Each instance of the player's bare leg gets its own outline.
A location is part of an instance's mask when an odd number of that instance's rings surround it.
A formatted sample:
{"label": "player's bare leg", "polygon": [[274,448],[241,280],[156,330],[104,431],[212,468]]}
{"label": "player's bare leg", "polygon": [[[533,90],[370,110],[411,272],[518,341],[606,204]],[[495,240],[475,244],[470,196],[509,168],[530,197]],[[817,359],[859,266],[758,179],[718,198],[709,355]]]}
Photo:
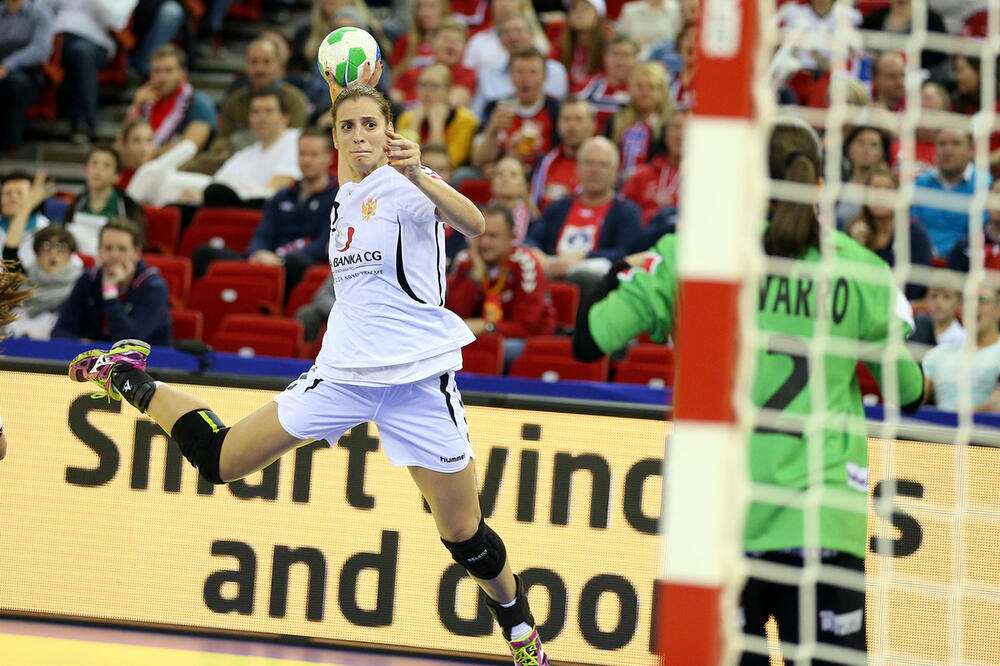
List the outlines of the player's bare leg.
{"label": "player's bare leg", "polygon": [[526,666],[545,666],[549,663],[542,648],[521,582],[512,572],[503,542],[484,522],[480,508],[474,462],[461,471],[454,473],[445,473],[413,466],[408,469],[430,508],[442,540],[456,561],[463,565],[487,595],[489,609],[500,625],[505,638],[509,643],[515,664]]}
{"label": "player's bare leg", "polygon": [[150,346],[138,340],[123,340],[114,344],[109,351],[93,350],[83,353],[71,362],[69,372],[73,380],[93,382],[103,390],[94,396],[119,400],[123,399],[150,416],[177,442],[184,456],[197,467],[205,478],[215,483],[224,483],[242,478],[265,467],[282,455],[306,442],[289,435],[279,424],[276,403],[268,403],[230,428],[226,427],[203,400],[162,383],[154,382],[144,370]]}

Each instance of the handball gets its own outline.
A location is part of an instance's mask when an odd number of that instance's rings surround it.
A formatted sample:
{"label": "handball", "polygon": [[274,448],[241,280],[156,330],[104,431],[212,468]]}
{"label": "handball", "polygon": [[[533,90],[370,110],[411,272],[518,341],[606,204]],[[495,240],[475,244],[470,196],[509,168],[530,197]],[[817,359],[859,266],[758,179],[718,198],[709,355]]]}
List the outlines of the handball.
{"label": "handball", "polygon": [[356,82],[360,76],[366,62],[370,64],[369,74],[373,71],[381,56],[380,50],[376,41],[367,31],[354,27],[343,27],[329,33],[320,46],[318,53],[318,66],[327,81],[332,81],[344,88]]}

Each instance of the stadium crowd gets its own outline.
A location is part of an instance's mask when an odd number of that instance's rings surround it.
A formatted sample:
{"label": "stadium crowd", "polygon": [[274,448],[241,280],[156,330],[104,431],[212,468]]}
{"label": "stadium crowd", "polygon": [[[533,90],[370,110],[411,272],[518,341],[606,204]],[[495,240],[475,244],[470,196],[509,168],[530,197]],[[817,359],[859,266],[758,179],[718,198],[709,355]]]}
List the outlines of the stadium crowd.
{"label": "stadium crowd", "polygon": [[[5,254],[38,290],[10,332],[35,338],[142,339],[155,343],[196,336],[222,350],[306,357],[318,347],[335,294],[327,265],[329,214],[335,192],[327,85],[314,62],[323,37],[335,27],[362,26],[378,39],[386,65],[379,86],[392,102],[397,130],[421,143],[424,163],[485,209],[488,230],[472,241],[447,233],[449,305],[481,338],[467,350],[467,371],[540,376],[553,369],[563,378],[608,379],[609,366],[577,364],[554,337],[572,330],[577,303],[618,261],[650,248],[661,235],[677,229],[685,121],[695,103],[699,0],[313,0],[303,20],[262,26],[245,49],[243,70],[217,105],[189,80],[199,61],[225,48],[224,16],[260,21],[261,0],[0,0],[0,154],[6,161],[31,149],[25,118],[66,117],[70,125],[65,141],[86,151],[79,193],[50,184],[45,174],[3,169],[0,235]],[[859,0],[853,8],[832,0],[780,1],[776,17],[782,36],[770,67],[777,103],[822,110],[838,95],[869,110],[869,120],[842,128],[843,192],[856,185],[895,191],[910,178],[916,186],[906,243],[896,244],[893,205],[856,196],[841,199],[827,217],[892,265],[901,246],[912,265],[970,270],[969,213],[939,207],[939,192],[969,194],[1000,173],[1000,130],[989,135],[989,171],[974,166],[973,118],[1000,103],[981,99],[983,64],[974,57],[927,50],[912,64],[901,51],[866,48],[865,30],[907,35],[914,24],[912,0]],[[926,281],[905,286],[919,314],[913,340],[926,347],[962,345],[961,298],[952,285]],[[986,0],[927,0],[926,30],[980,40],[986,37]],[[653,350],[641,340],[635,353],[614,361],[613,380],[671,383],[668,346]],[[119,86],[131,95],[114,146],[94,139],[100,86]],[[985,377],[1000,374],[996,292],[980,296],[979,354]],[[918,125],[912,167],[903,169],[902,113],[919,105],[922,121],[950,111],[960,120],[945,129]],[[986,268],[1000,268],[1000,212],[995,205],[983,217]],[[937,396],[946,395],[952,354],[933,352]],[[847,45],[845,67],[838,69],[835,38]],[[295,1],[279,3],[291,10],[306,9],[304,0]]]}

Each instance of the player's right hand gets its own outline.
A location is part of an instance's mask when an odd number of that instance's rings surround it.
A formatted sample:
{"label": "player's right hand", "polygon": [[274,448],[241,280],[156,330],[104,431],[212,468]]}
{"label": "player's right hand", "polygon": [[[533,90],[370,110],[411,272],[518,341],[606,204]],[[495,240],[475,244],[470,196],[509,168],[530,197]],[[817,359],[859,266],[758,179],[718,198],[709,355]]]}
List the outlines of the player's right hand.
{"label": "player's right hand", "polygon": [[[370,63],[365,62],[362,71],[357,80],[350,85],[356,85],[363,84],[374,88],[380,80],[383,68],[382,60],[380,59],[375,66],[374,71],[371,70]],[[336,82],[328,79],[329,90],[331,101],[335,102],[336,98],[344,88]]]}

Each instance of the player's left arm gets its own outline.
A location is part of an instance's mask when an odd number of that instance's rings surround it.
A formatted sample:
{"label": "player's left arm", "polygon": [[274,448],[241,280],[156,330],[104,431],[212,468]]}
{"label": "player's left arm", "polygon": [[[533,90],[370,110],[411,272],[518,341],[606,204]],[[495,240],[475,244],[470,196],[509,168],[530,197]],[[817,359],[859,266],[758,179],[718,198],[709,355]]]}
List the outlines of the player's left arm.
{"label": "player's left arm", "polygon": [[453,188],[438,176],[421,165],[419,145],[397,133],[387,130],[386,153],[390,165],[402,174],[433,202],[437,210],[437,216],[467,237],[475,237],[481,234],[485,228],[485,219],[481,212],[473,202]]}

